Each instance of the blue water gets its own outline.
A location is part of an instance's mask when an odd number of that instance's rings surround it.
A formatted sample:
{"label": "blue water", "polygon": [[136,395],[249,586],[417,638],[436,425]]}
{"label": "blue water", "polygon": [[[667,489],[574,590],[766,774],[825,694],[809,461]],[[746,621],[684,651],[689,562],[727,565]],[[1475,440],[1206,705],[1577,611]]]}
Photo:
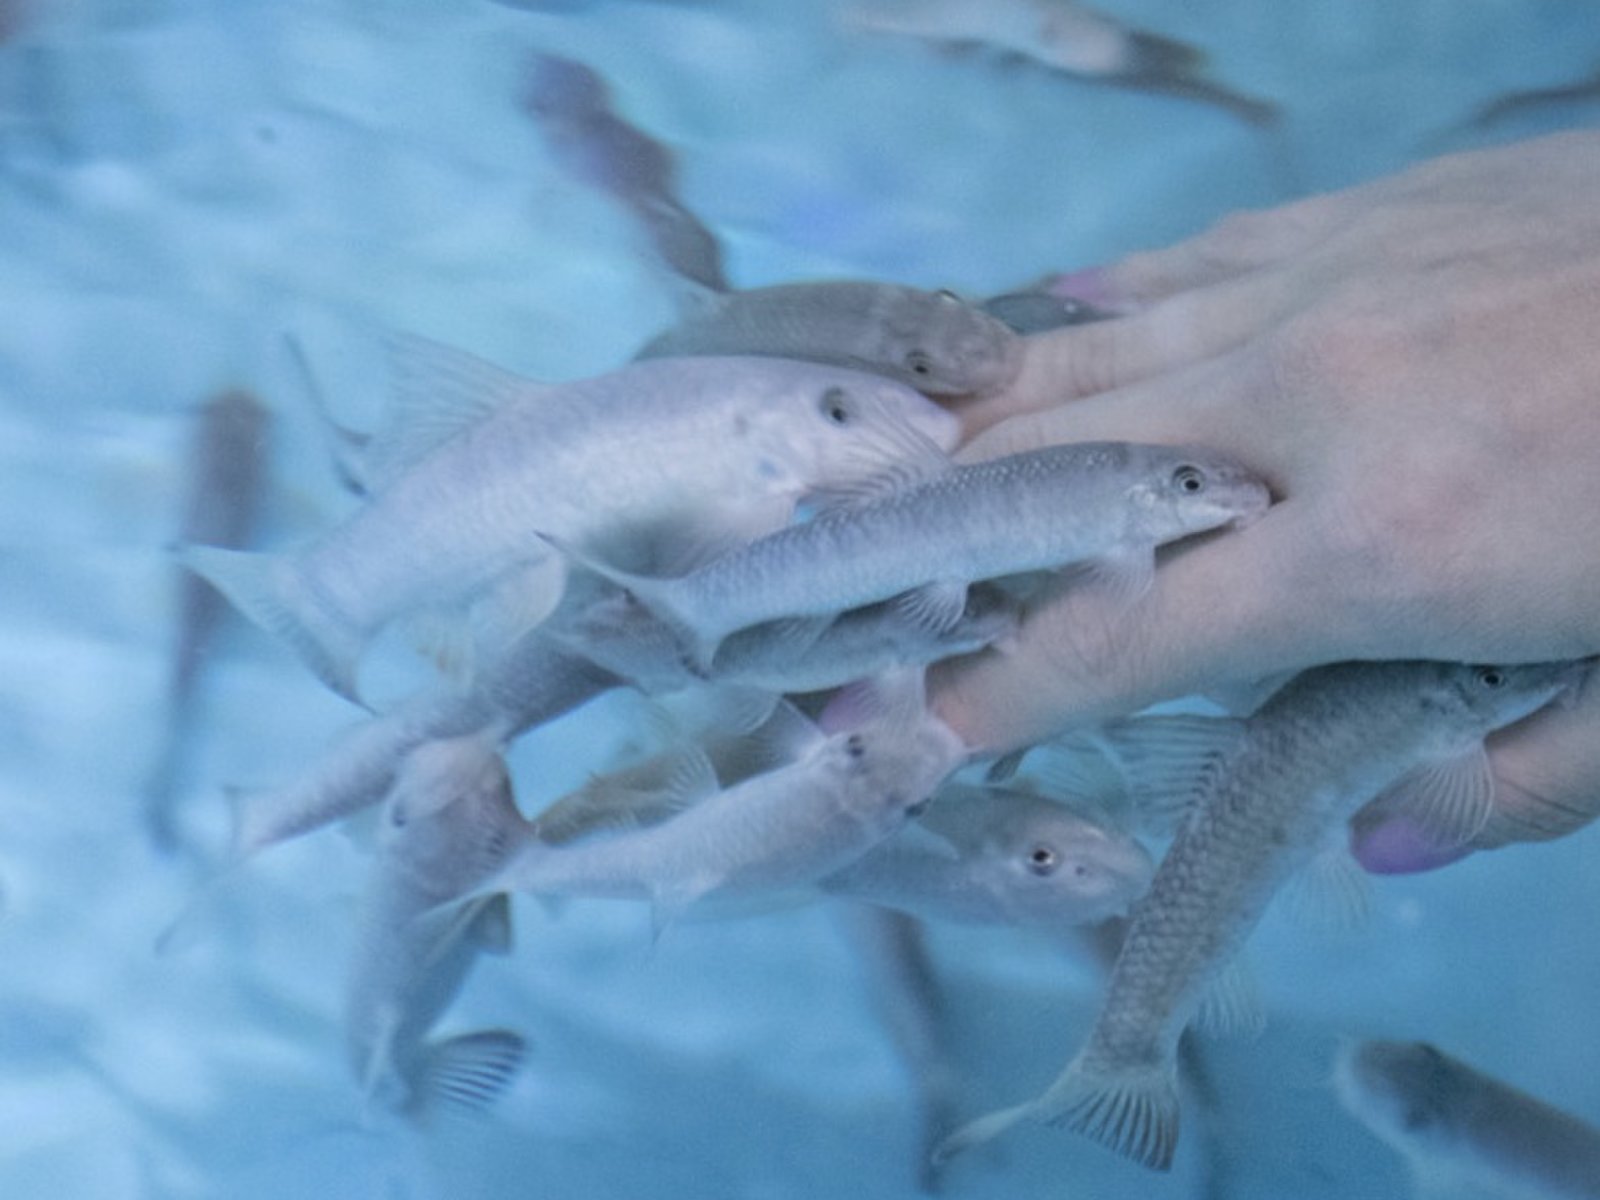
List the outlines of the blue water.
{"label": "blue water", "polygon": [[[197,857],[159,855],[145,839],[138,798],[159,746],[174,622],[172,567],[193,409],[222,386],[249,386],[272,406],[274,449],[262,544],[288,545],[347,510],[279,337],[300,332],[342,414],[357,423],[381,406],[372,333],[395,326],[459,345],[537,378],[572,378],[611,368],[671,316],[671,293],[623,213],[554,170],[514,97],[524,56],[535,47],[581,58],[609,77],[625,114],[679,150],[683,200],[722,236],[736,284],[850,275],[987,293],[1198,231],[1222,213],[1365,180],[1435,151],[1600,118],[1600,106],[1559,105],[1470,137],[1449,128],[1495,94],[1582,77],[1600,57],[1600,25],[1588,0],[1353,0],[1317,5],[1268,0],[1107,0],[1125,19],[1208,48],[1218,78],[1284,105],[1282,127],[1265,133],[1210,107],[934,53],[907,41],[841,39],[815,6],[787,0],[510,6],[352,0],[31,0],[0,50],[0,948],[0,1197],[893,1197],[914,1195],[913,1089],[876,1017],[866,971],[826,908],[674,929],[652,950],[644,911],[631,905],[519,906],[518,953],[480,965],[447,1021],[451,1028],[514,1027],[534,1045],[523,1076],[487,1122],[364,1126],[340,1041],[340,999],[367,851],[332,829],[273,851],[212,897],[170,954],[152,945],[207,871]],[[1208,1123],[1190,1102],[1176,1171],[1159,1179],[1063,1133],[1029,1129],[951,1169],[947,1194],[964,1197],[1182,1197],[1324,1197],[1409,1195],[1402,1166],[1332,1101],[1327,1064],[1341,1034],[1427,1037],[1598,1122],[1600,836],[1592,833],[1478,857],[1433,876],[1377,881],[1375,918],[1361,931],[1321,934],[1270,916],[1251,946],[1271,1022],[1260,1040],[1206,1044],[1221,1103]],[[1018,934],[932,929],[966,1115],[1035,1094],[1087,1032],[1098,992],[1088,960]],[[221,838],[224,785],[281,783],[355,716],[266,636],[236,623],[213,654],[181,795],[184,830],[201,847]],[[523,740],[512,759],[525,809],[538,807],[601,765],[639,729],[639,705],[615,696]]]}

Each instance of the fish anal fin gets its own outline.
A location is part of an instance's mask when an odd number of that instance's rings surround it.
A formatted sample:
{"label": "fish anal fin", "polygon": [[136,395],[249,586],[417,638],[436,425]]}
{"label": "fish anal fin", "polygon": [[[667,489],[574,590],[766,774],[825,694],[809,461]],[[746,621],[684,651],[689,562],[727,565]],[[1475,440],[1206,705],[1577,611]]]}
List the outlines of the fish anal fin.
{"label": "fish anal fin", "polygon": [[468,1116],[480,1116],[504,1094],[522,1064],[526,1051],[526,1042],[522,1035],[510,1030],[496,1029],[467,1033],[429,1045],[421,1071],[418,1090],[425,1111],[432,1112],[444,1108]]}
{"label": "fish anal fin", "polygon": [[1203,1033],[1226,1036],[1255,1036],[1265,1028],[1265,1016],[1253,975],[1243,957],[1235,956],[1213,980],[1202,996],[1195,1018],[1195,1024]]}
{"label": "fish anal fin", "polygon": [[1405,815],[1419,827],[1423,834],[1441,847],[1453,847],[1467,842],[1481,830],[1493,812],[1494,782],[1486,750],[1481,742],[1469,750],[1452,758],[1418,767],[1393,784],[1379,797],[1390,811]]}
{"label": "fish anal fin", "polygon": [[298,585],[292,564],[279,556],[190,544],[177,552],[180,563],[206,579],[252,622],[287,642],[318,677],[340,696],[359,704],[355,671],[365,642],[361,634],[331,613],[314,604]]}
{"label": "fish anal fin", "polygon": [[1302,871],[1291,877],[1283,892],[1283,901],[1289,917],[1309,928],[1339,932],[1353,931],[1364,926],[1370,917],[1371,890],[1367,875],[1343,844],[1331,843],[1320,851]]}

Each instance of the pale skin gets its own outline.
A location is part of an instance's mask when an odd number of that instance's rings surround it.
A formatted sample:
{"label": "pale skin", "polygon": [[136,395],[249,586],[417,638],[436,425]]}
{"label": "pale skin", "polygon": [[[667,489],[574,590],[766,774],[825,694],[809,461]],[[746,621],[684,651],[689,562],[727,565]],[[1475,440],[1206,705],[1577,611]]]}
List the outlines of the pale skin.
{"label": "pale skin", "polygon": [[[1065,589],[1030,612],[1015,647],[945,664],[931,677],[934,710],[978,753],[1001,753],[1081,721],[1134,711],[1153,702],[1342,659],[1423,658],[1496,663],[1571,658],[1600,653],[1600,203],[1600,135],[1578,132],[1429,162],[1373,184],[1228,218],[1197,238],[1074,278],[1128,315],[1029,338],[1023,371],[1010,389],[960,408],[968,439],[959,456],[971,461],[1051,443],[1091,439],[1200,443],[1233,453],[1269,480],[1278,503],[1254,525],[1209,537],[1162,558],[1152,590],[1129,609],[1090,588]],[[1541,713],[1490,742],[1499,806],[1479,846],[1559,836],[1600,815],[1600,686],[1589,686],[1574,706]],[[1114,630],[1117,653],[1086,653],[1083,627]]]}

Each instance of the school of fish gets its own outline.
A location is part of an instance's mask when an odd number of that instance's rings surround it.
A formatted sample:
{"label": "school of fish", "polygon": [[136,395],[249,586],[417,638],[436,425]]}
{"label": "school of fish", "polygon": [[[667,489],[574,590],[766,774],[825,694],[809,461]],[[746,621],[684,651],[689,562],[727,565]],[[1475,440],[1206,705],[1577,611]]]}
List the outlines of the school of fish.
{"label": "school of fish", "polygon": [[[224,528],[195,527],[178,557],[340,695],[369,710],[287,784],[233,795],[228,866],[370,808],[379,816],[347,990],[344,1042],[362,1102],[421,1122],[444,1110],[480,1112],[512,1087],[538,1041],[518,1029],[432,1035],[480,955],[513,952],[514,895],[638,900],[658,937],[687,915],[752,920],[770,904],[848,905],[854,937],[892,978],[890,1028],[912,1070],[926,1076],[923,1186],[950,1157],[1026,1121],[1068,1128],[1157,1171],[1172,1166],[1179,1142],[1180,1038],[1188,1028],[1255,1023],[1237,957],[1266,908],[1296,874],[1357,875],[1339,841],[1346,822],[1373,802],[1403,813],[1441,847],[1465,843],[1487,821],[1494,792],[1483,739],[1579,685],[1586,664],[1339,663],[1303,672],[1246,717],[1126,715],[977,774],[961,741],[928,710],[924,668],[960,654],[1006,653],[1040,577],[1114,588],[1136,605],[1155,575],[1158,549],[1198,534],[1237,537],[1273,500],[1249,465],[1202,446],[1072,442],[970,464],[954,461],[960,400],[1002,392],[1018,375],[1032,333],[1112,316],[1039,285],[976,301],[885,280],[794,281],[741,290],[729,284],[718,240],[677,198],[674,153],[616,113],[607,83],[587,65],[546,52],[529,62],[521,102],[559,172],[623,206],[681,295],[681,318],[608,373],[560,384],[526,379],[461,351],[400,334],[389,339],[390,409],[371,434],[324,425],[355,507],[305,544],[252,551],[245,508]],[[1126,918],[1098,1018],[1055,1083],[1040,1097],[954,1127],[962,1093],[938,1044],[935,985],[916,921],[1025,928],[1049,937]],[[1408,1154],[1476,1157],[1595,1196],[1595,1131],[1425,1047],[1370,1042],[1341,1058],[1339,1093],[1353,1112]],[[1207,83],[1188,48],[1123,27],[1073,4],[973,8],[936,4],[855,13],[859,28],[994,46],[1078,75],[1198,95],[1262,123],[1271,107]],[[596,763],[588,785],[528,814],[503,756],[515,740],[618,688],[659,700],[652,752],[626,764]],[[455,668],[413,695],[377,704],[364,686],[363,664],[386,628],[411,623],[447,632]],[[195,652],[217,615],[189,598],[173,685],[174,722],[187,719]],[[235,423],[248,449],[263,418],[250,400],[231,396],[208,419]],[[151,794],[153,836],[178,837],[165,780]],[[1033,770],[1054,754],[1081,766]]]}

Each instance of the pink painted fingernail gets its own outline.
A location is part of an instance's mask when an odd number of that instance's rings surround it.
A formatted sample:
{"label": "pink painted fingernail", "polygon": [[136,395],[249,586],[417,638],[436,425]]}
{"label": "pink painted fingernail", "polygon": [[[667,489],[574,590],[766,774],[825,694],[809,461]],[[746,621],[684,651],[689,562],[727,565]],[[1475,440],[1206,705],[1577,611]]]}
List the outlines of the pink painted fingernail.
{"label": "pink painted fingernail", "polygon": [[1470,845],[1442,847],[1413,822],[1403,816],[1393,815],[1368,823],[1357,823],[1351,830],[1350,849],[1359,864],[1370,873],[1384,875],[1419,873],[1435,869],[1460,860],[1472,852]]}
{"label": "pink painted fingernail", "polygon": [[1102,267],[1090,267],[1082,270],[1060,274],[1049,279],[1043,290],[1055,296],[1079,300],[1097,307],[1115,310],[1120,310],[1130,306],[1131,301],[1115,287],[1107,270]]}

